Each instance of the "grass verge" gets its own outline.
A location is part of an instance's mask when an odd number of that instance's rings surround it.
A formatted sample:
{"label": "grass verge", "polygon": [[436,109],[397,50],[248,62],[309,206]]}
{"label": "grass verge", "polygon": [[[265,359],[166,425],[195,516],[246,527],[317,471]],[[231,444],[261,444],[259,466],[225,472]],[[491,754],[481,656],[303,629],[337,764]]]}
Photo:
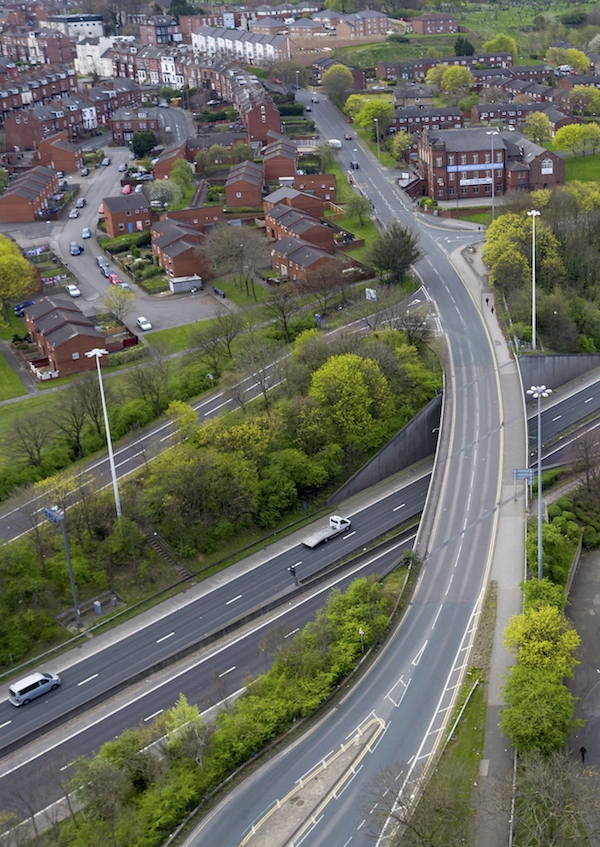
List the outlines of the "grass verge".
{"label": "grass verge", "polygon": [[326,171],[336,176],[336,203],[342,205],[348,202],[353,198],[355,193],[349,183],[340,166],[336,161]]}
{"label": "grass verge", "polygon": [[596,181],[600,180],[600,153],[590,155],[570,158],[565,159],[565,181],[575,180],[584,181]]}
{"label": "grass verge", "polygon": [[17,374],[13,371],[5,357],[0,354],[0,400],[6,400],[25,395],[27,392]]}

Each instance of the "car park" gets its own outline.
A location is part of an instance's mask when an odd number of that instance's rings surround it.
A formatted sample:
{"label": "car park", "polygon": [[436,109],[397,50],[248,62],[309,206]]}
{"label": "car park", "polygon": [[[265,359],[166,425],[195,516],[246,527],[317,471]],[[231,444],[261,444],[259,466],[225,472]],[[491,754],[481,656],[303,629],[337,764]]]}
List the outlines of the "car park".
{"label": "car park", "polygon": [[70,245],[70,255],[73,256],[77,256],[81,254],[84,250],[83,246],[77,244],[77,242],[71,242]]}
{"label": "car park", "polygon": [[27,300],[23,302],[14,306],[14,314],[18,317],[22,317],[26,308],[33,305],[35,301],[31,300]]}
{"label": "car park", "polygon": [[77,208],[73,208],[69,213],[68,217],[71,219],[75,219],[79,217],[79,212]]}
{"label": "car park", "polygon": [[65,288],[66,293],[73,297],[77,297],[81,296],[81,291],[76,285],[72,284],[67,284]]}
{"label": "car park", "polygon": [[83,168],[82,168],[80,172],[82,177],[84,177],[88,176],[90,172],[89,169],[90,168],[85,167]]}
{"label": "car park", "polygon": [[81,209],[82,208],[86,205],[86,201],[83,197],[77,199],[75,205],[77,209]]}
{"label": "car park", "polygon": [[110,157],[104,157],[101,163],[103,167],[104,166],[108,166],[111,164],[111,160]]}
{"label": "car park", "polygon": [[122,162],[124,163],[120,163],[118,167],[119,172],[124,172],[127,170],[127,166],[126,163]]}
{"label": "car park", "polygon": [[82,230],[82,237],[83,239],[87,239],[91,238],[91,232],[89,228],[90,227],[84,227]]}
{"label": "car park", "polygon": [[143,331],[148,331],[152,329],[152,324],[144,317],[142,316],[137,319],[136,323],[139,329]]}

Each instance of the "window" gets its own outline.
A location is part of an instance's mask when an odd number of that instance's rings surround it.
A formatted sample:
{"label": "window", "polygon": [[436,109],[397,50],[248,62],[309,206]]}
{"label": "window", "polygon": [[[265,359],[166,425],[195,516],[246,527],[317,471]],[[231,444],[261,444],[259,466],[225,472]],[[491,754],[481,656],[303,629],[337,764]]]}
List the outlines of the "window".
{"label": "window", "polygon": [[479,161],[479,155],[476,153],[474,153],[473,156],[473,164],[477,164]]}
{"label": "window", "polygon": [[473,194],[479,194],[479,187],[478,185],[474,185],[473,188]]}
{"label": "window", "polygon": [[549,175],[553,174],[553,161],[549,158],[544,158],[541,163],[541,173],[544,175]]}
{"label": "window", "polygon": [[503,161],[503,155],[502,151],[498,151],[500,152],[496,152],[496,162],[498,163],[502,163]]}
{"label": "window", "polygon": [[455,161],[455,157],[454,154],[448,154],[447,161],[449,166],[450,166],[454,165]]}
{"label": "window", "polygon": [[466,154],[461,154],[460,158],[460,162],[463,166],[464,165],[467,163],[467,159]]}
{"label": "window", "polygon": [[468,190],[467,186],[461,186],[461,194],[465,195],[467,194]]}
{"label": "window", "polygon": [[443,196],[443,189],[439,188],[437,192],[438,196],[441,197]]}
{"label": "window", "polygon": [[450,172],[448,176],[450,182],[454,182],[455,180],[455,172]]}
{"label": "window", "polygon": [[472,178],[477,179],[479,178],[479,171],[474,171],[472,174]]}
{"label": "window", "polygon": [[490,153],[485,153],[485,163],[489,163],[491,162]]}
{"label": "window", "polygon": [[454,196],[455,194],[455,189],[452,185],[448,190],[449,196]]}
{"label": "window", "polygon": [[118,227],[119,229],[119,231],[123,231],[125,227],[123,223],[119,223]]}
{"label": "window", "polygon": [[242,197],[242,193],[240,192],[236,192],[236,198],[238,198],[238,199]]}
{"label": "window", "polygon": [[80,357],[80,353],[78,352],[73,352],[72,355],[72,359],[74,360],[78,360]]}
{"label": "window", "polygon": [[485,187],[485,191],[486,193],[490,193],[491,192],[491,188],[490,184],[486,184]]}
{"label": "window", "polygon": [[436,159],[436,167],[442,167],[442,162],[443,164],[442,158],[441,156],[437,156]]}

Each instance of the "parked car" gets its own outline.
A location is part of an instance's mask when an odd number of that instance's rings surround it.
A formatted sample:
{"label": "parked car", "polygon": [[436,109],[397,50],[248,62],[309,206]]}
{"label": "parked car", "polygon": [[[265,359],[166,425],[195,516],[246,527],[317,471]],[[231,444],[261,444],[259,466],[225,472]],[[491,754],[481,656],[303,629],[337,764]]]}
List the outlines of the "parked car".
{"label": "parked car", "polygon": [[81,291],[75,284],[69,284],[65,286],[65,291],[72,297],[77,297],[81,296]]}
{"label": "parked car", "polygon": [[108,265],[102,265],[100,269],[102,274],[107,278],[109,278],[112,272],[110,266]]}
{"label": "parked car", "polygon": [[154,180],[154,175],[149,173],[141,174],[138,178],[139,181],[150,181]]}
{"label": "parked car", "polygon": [[99,215],[103,215],[104,213],[104,207],[103,203],[101,203],[98,208],[98,213]]}
{"label": "parked car", "polygon": [[96,262],[100,268],[104,267],[109,265],[108,260],[103,256],[97,256],[96,258]]}
{"label": "parked car", "polygon": [[159,209],[164,207],[164,202],[160,200],[152,200],[150,203],[151,207],[155,209]]}
{"label": "parked car", "polygon": [[91,232],[89,228],[90,227],[84,227],[82,230],[82,237],[83,239],[87,239],[91,238]]}
{"label": "parked car", "polygon": [[77,209],[81,209],[82,208],[86,205],[86,201],[83,197],[77,199],[75,205]]}
{"label": "parked car", "polygon": [[60,170],[56,172],[56,176],[60,179],[64,178],[65,174],[64,171]]}
{"label": "parked car", "polygon": [[345,133],[344,135],[344,139],[347,140],[352,140],[352,135],[349,133]]}
{"label": "parked car", "polygon": [[122,193],[123,195],[127,195],[131,193],[132,192],[132,188],[131,184],[125,184],[122,189]]}
{"label": "parked car", "polygon": [[79,217],[79,212],[77,208],[73,208],[69,213],[68,217],[71,219],[75,219]]}
{"label": "parked car", "polygon": [[14,306],[14,314],[18,317],[22,317],[26,308],[34,304],[34,300],[27,300]]}
{"label": "parked car", "polygon": [[63,191],[67,189],[68,188],[68,184],[66,180],[64,179],[60,179],[59,182],[59,188]]}
{"label": "parked car", "polygon": [[169,104],[167,103],[159,103],[159,108],[169,108]]}
{"label": "parked car", "polygon": [[144,187],[142,184],[139,184],[135,186],[135,193],[140,193],[143,191]]}
{"label": "parked car", "polygon": [[102,166],[108,166],[111,164],[111,160],[110,157],[104,157],[101,163]]}
{"label": "parked car", "polygon": [[148,331],[152,329],[152,324],[144,317],[142,316],[137,319],[136,323],[139,329],[143,331]]}
{"label": "parked car", "polygon": [[71,242],[70,245],[70,252],[71,256],[76,256],[81,254],[84,250],[83,246],[77,244],[77,242]]}
{"label": "parked car", "polygon": [[131,290],[130,286],[127,282],[123,281],[120,283],[120,287],[125,290]]}
{"label": "parked car", "polygon": [[123,282],[121,278],[119,277],[117,273],[111,272],[108,277],[110,283],[114,285],[119,285]]}
{"label": "parked car", "polygon": [[127,166],[126,163],[122,162],[124,163],[120,163],[118,167],[119,172],[124,172],[127,170]]}
{"label": "parked car", "polygon": [[84,177],[88,176],[90,172],[88,167],[85,167],[81,169],[81,176]]}

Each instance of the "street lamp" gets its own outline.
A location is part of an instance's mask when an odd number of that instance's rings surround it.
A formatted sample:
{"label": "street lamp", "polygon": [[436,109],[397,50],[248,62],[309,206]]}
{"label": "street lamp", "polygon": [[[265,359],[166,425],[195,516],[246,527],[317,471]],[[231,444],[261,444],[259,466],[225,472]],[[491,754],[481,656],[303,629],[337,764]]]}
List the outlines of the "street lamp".
{"label": "street lamp", "polygon": [[542,544],[542,456],[541,451],[542,447],[541,430],[541,399],[549,396],[553,391],[542,384],[542,386],[533,386],[527,390],[527,394],[531,395],[533,399],[537,399],[537,445],[538,481],[538,580],[542,581],[543,575]]}
{"label": "street lamp", "polygon": [[492,186],[492,220],[496,219],[495,218],[495,188],[494,157],[494,137],[500,133],[496,130],[491,130],[485,133],[491,137],[491,164]]}
{"label": "street lamp", "polygon": [[535,250],[536,246],[535,233],[535,225],[536,219],[541,213],[536,210],[527,211],[527,215],[532,218],[532,347],[535,352],[536,348],[536,254]]}
{"label": "street lamp", "polygon": [[377,151],[377,156],[379,162],[380,160],[380,150],[379,129],[379,122],[378,118],[374,118],[374,122],[376,126]]}
{"label": "street lamp", "polygon": [[296,81],[296,90],[299,90],[300,86],[299,85],[299,70],[297,70],[295,71]]}
{"label": "street lamp", "polygon": [[99,382],[104,418],[111,475],[113,487],[117,517],[120,522],[122,515],[114,458],[108,417],[100,365],[100,357],[104,355],[108,355],[108,351],[101,348],[95,348],[85,354],[89,358],[95,357],[96,359]]}
{"label": "street lamp", "polygon": [[52,507],[43,509],[46,516],[53,524],[60,523],[61,527],[70,582],[74,606],[76,617],[77,627],[81,629],[83,625],[79,606],[77,596],[68,540],[65,522],[65,511],[57,506]]}

